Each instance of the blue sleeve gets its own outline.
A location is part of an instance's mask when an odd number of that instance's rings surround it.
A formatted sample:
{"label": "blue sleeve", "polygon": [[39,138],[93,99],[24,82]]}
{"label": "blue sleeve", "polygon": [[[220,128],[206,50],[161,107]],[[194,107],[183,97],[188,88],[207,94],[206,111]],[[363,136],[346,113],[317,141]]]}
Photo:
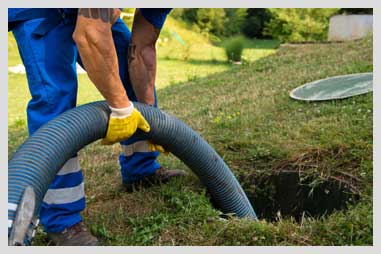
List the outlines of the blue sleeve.
{"label": "blue sleeve", "polygon": [[159,29],[161,29],[163,26],[167,16],[172,9],[170,8],[139,8],[140,11],[144,18],[149,21],[152,25]]}
{"label": "blue sleeve", "polygon": [[17,20],[17,15],[22,12],[31,8],[8,8],[8,22],[12,22]]}

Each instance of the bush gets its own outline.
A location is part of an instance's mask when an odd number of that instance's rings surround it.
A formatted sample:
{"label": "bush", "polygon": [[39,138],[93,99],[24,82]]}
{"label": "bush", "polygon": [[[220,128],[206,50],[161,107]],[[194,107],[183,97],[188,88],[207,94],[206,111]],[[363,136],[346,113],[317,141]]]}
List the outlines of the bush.
{"label": "bush", "polygon": [[224,42],[223,47],[224,45],[226,55],[228,60],[228,61],[239,62],[241,61],[241,59],[244,47],[244,41],[245,39],[241,36],[236,36],[231,38],[230,38]]}
{"label": "bush", "polygon": [[272,18],[267,22],[266,22],[263,34],[270,36],[283,42],[317,41],[322,41],[327,39],[328,28],[329,24],[329,18],[335,14],[338,13],[339,9],[304,8],[288,8],[284,9],[269,9]]}

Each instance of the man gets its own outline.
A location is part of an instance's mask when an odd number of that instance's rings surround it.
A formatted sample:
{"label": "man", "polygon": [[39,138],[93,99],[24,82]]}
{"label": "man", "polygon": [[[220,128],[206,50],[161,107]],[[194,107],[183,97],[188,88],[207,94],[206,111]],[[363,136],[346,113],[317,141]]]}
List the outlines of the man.
{"label": "man", "polygon": [[[119,158],[123,183],[130,192],[137,183],[165,181],[174,176],[183,176],[185,172],[178,170],[166,170],[155,161],[162,148],[145,140],[130,138],[138,128],[147,132],[150,126],[131,101],[137,101],[157,107],[155,87],[156,65],[155,43],[170,9],[137,9],[135,13],[132,34],[119,17],[121,10],[116,8],[76,9],[8,9],[8,22],[18,44],[19,52],[26,69],[29,88],[32,97],[27,106],[28,129],[30,135],[45,123],[63,112],[76,106],[77,82],[76,66],[77,62],[85,68],[89,77],[110,106],[111,113],[106,137],[102,140],[102,144],[109,145],[121,141],[122,153]],[[98,241],[88,230],[82,221],[80,213],[85,207],[85,198],[82,171],[77,157],[73,157],[60,169],[45,196],[40,211],[40,221],[55,245],[97,245]]]}

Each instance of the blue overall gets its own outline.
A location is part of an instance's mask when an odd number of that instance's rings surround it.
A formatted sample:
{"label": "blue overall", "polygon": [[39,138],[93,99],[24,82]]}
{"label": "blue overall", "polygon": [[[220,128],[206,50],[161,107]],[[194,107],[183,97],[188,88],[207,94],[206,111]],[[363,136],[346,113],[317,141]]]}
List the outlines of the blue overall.
{"label": "blue overall", "polygon": [[[72,38],[76,20],[76,9],[45,9],[49,12],[42,11],[43,9],[12,9],[8,10],[8,23],[16,39],[20,55],[26,70],[29,88],[32,97],[27,106],[27,118],[29,134],[33,134],[43,124],[67,110],[76,107],[77,91],[78,86],[77,81],[76,62],[82,65],[76,45]],[[80,213],[85,207],[85,197],[82,171],[77,157],[72,157],[61,169],[56,176],[43,200],[40,212],[40,221],[47,232],[60,232],[82,220]],[[159,152],[135,152],[128,155],[122,153],[119,157],[122,181],[131,183],[140,179],[147,175],[152,174],[160,167],[156,160]],[[130,31],[120,17],[112,27],[112,34],[118,58],[120,77],[131,101],[136,101],[136,97],[129,82],[127,60],[128,47],[131,35]],[[142,15],[157,28],[161,28],[170,10],[154,9],[141,9]],[[135,138],[131,138],[121,143],[122,147],[140,141]],[[50,13],[45,18],[44,13]]]}

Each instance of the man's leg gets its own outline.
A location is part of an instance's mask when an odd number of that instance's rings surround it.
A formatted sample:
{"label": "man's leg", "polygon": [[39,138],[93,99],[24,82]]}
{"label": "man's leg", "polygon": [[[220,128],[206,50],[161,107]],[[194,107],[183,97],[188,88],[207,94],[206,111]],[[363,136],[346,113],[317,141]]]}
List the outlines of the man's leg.
{"label": "man's leg", "polygon": [[[19,49],[20,54],[26,69],[29,88],[32,98],[29,102],[27,109],[28,127],[30,135],[45,123],[65,111],[76,106],[77,83],[77,79],[75,66],[77,54],[76,48],[72,38],[72,33],[74,29],[74,23],[66,22],[62,22],[43,37],[37,37],[31,33],[41,23],[42,19],[35,19],[20,24],[13,30]],[[50,233],[56,233],[61,232],[75,225],[79,225],[82,219],[80,213],[85,207],[85,201],[83,177],[79,162],[77,157],[73,157],[64,164],[50,186],[43,200],[40,212],[40,220],[46,231]],[[86,245],[95,243],[97,239],[86,233],[86,237],[76,244],[72,241],[68,244],[75,245]],[[56,242],[56,244],[66,244],[63,242]]]}

